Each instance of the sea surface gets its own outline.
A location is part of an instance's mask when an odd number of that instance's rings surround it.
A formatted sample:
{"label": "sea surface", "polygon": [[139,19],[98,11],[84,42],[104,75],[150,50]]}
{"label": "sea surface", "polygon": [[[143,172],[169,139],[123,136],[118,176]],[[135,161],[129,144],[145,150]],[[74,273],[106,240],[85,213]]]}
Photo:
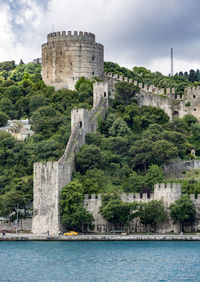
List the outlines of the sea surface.
{"label": "sea surface", "polygon": [[152,241],[148,242],[0,242],[0,281],[88,281],[185,281],[200,281],[200,242],[157,242]]}

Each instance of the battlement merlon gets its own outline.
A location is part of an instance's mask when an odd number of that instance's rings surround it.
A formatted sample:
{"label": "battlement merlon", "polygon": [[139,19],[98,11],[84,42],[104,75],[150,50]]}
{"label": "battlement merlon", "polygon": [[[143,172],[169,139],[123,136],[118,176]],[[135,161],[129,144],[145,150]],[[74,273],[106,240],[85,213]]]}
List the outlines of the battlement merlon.
{"label": "battlement merlon", "polygon": [[66,32],[67,31],[61,31],[63,32],[58,31],[58,32],[49,33],[47,36],[47,42],[61,41],[74,41],[94,43],[95,41],[95,34],[89,32],[85,32],[79,31],[80,32],[74,31],[75,32],[70,31]]}

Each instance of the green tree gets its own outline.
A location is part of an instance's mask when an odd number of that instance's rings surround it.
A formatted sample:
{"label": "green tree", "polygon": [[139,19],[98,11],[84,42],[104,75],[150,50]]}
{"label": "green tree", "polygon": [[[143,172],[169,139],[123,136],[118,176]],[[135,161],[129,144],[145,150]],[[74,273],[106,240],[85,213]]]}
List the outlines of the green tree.
{"label": "green tree", "polygon": [[100,168],[102,164],[103,160],[103,157],[101,151],[97,146],[93,145],[84,145],[79,153],[76,154],[76,167],[80,172],[84,173],[89,169]]}
{"label": "green tree", "polygon": [[0,101],[0,111],[4,112],[5,113],[9,116],[10,119],[15,119],[17,116],[17,111],[15,105],[13,105],[12,101],[8,98],[2,98]]}
{"label": "green tree", "polygon": [[108,202],[104,202],[104,204],[101,208],[101,212],[104,218],[109,222],[113,224],[115,229],[120,228],[120,227],[125,225],[126,224],[135,217],[137,217],[137,211],[138,205],[135,201],[135,203],[125,203],[121,200],[118,198],[114,199],[110,199]]}
{"label": "green tree", "polygon": [[6,125],[9,118],[7,114],[3,112],[0,111],[0,126],[2,126]]}
{"label": "green tree", "polygon": [[86,174],[82,177],[81,182],[83,186],[84,192],[84,194],[96,194],[100,193],[104,190],[105,184],[105,182],[102,182],[102,179],[104,179],[104,173],[102,170],[98,169],[94,168],[96,169],[93,169],[87,170]]}
{"label": "green tree", "polygon": [[145,172],[147,171],[147,167],[153,162],[153,159],[154,155],[152,151],[153,149],[153,142],[149,140],[143,140],[143,139],[135,142],[134,146],[131,147],[130,152],[130,153],[133,158],[133,166],[135,167],[140,166],[138,167],[143,166]]}
{"label": "green tree", "polygon": [[170,215],[174,223],[179,223],[181,226],[181,230],[183,233],[184,229],[184,223],[186,223],[186,222],[191,224],[193,223],[195,219],[196,213],[195,207],[193,203],[187,195],[184,195],[179,199],[174,202],[176,203],[171,204],[170,207]]}
{"label": "green tree", "polygon": [[147,139],[152,141],[154,142],[159,140],[160,138],[161,140],[161,133],[163,132],[163,128],[158,124],[150,124],[147,130],[143,131],[142,135],[143,139]]}
{"label": "green tree", "polygon": [[71,182],[61,190],[61,196],[59,204],[62,221],[64,225],[67,230],[71,230],[70,229],[78,231],[78,232],[86,230],[89,228],[91,229],[92,228],[93,216],[88,212],[86,210],[83,206],[83,188],[81,183],[80,183],[76,180],[75,180]]}
{"label": "green tree", "polygon": [[1,62],[0,65],[0,71],[4,71],[5,70],[6,71],[10,71],[15,68],[15,61],[11,60],[13,61],[9,61]]}
{"label": "green tree", "polygon": [[155,232],[156,229],[156,224],[161,223],[167,220],[167,213],[162,202],[163,201],[152,200],[151,201],[147,203],[143,203],[140,205],[139,216],[141,223],[146,224],[144,225],[150,224],[153,228]]}
{"label": "green tree", "polygon": [[9,87],[8,87],[5,92],[5,96],[10,99],[13,103],[17,103],[16,102],[20,97],[22,94],[22,92],[19,86],[13,85]]}
{"label": "green tree", "polygon": [[130,193],[137,193],[141,191],[141,189],[145,187],[145,177],[136,173],[134,170],[129,176],[130,177],[125,176],[123,179],[123,188],[125,192]]}
{"label": "green tree", "polygon": [[114,102],[115,105],[128,105],[130,103],[131,99],[135,97],[135,95],[139,90],[139,88],[132,83],[123,82],[119,82],[115,84],[115,90],[116,90]]}
{"label": "green tree", "polygon": [[113,123],[109,130],[109,135],[114,137],[119,136],[123,137],[127,135],[130,135],[131,131],[124,120],[120,118],[117,118]]}
{"label": "green tree", "polygon": [[188,143],[186,139],[186,136],[181,133],[172,131],[166,131],[162,132],[160,139],[162,139],[171,143],[175,146],[178,150],[179,155],[183,157],[185,155],[188,148]]}
{"label": "green tree", "polygon": [[151,165],[150,165],[146,175],[145,176],[145,181],[146,185],[152,189],[153,189],[154,185],[154,184],[159,183],[161,183],[163,180],[164,175],[163,172],[162,168],[157,165],[153,164]]}
{"label": "green tree", "polygon": [[40,107],[45,106],[46,103],[45,98],[43,95],[33,95],[35,96],[31,97],[29,105],[30,112],[34,112],[36,110]]}
{"label": "green tree", "polygon": [[178,156],[178,149],[171,143],[165,140],[159,140],[155,142],[152,149],[152,153],[154,157],[154,163],[160,165],[169,160]]}

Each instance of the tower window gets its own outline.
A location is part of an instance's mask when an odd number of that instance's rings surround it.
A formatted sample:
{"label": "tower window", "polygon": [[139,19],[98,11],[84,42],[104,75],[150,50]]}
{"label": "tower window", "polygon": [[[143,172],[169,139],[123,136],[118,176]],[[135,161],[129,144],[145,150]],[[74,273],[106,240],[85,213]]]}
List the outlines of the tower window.
{"label": "tower window", "polygon": [[62,55],[62,51],[61,50],[60,55]]}
{"label": "tower window", "polygon": [[106,97],[106,92],[104,92],[104,97]]}
{"label": "tower window", "polygon": [[93,55],[92,58],[93,62],[95,58]]}
{"label": "tower window", "polygon": [[80,128],[82,128],[82,122],[79,123]]}
{"label": "tower window", "polygon": [[196,108],[194,108],[194,111],[196,111]]}
{"label": "tower window", "polygon": [[94,75],[94,72],[92,72],[92,75]]}
{"label": "tower window", "polygon": [[72,62],[70,64],[72,67]]}
{"label": "tower window", "polygon": [[195,94],[194,96],[193,94],[193,98],[196,98]]}

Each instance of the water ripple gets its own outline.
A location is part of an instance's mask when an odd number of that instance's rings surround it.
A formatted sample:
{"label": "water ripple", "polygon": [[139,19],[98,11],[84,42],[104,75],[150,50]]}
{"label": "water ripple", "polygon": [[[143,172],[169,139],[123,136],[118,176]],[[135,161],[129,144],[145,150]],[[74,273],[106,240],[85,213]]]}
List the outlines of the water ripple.
{"label": "water ripple", "polygon": [[142,281],[189,281],[200,281],[200,242],[0,242],[0,281],[41,281],[46,282],[51,281],[106,281],[135,281],[133,282]]}

